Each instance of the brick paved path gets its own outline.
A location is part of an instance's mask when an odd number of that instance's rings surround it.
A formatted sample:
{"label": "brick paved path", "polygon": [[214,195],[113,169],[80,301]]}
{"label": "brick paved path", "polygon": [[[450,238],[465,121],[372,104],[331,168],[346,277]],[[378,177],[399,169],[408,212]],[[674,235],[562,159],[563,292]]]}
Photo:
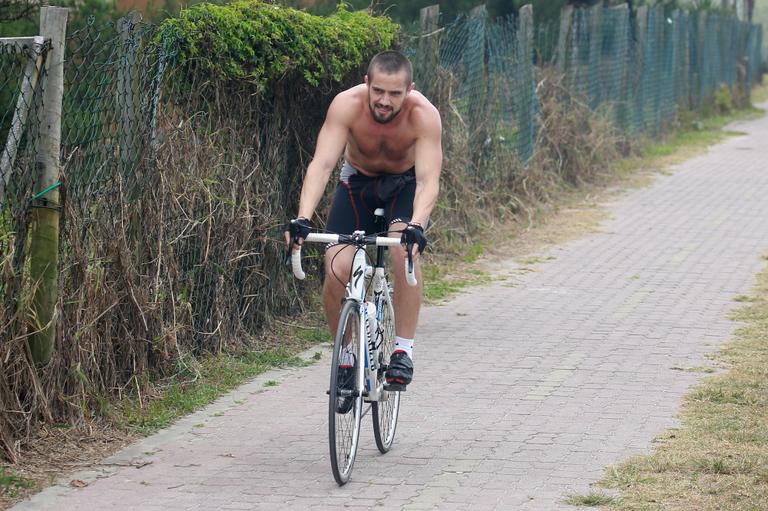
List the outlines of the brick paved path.
{"label": "brick paved path", "polygon": [[[203,411],[109,459],[98,472],[70,476],[90,482],[86,488],[52,487],[17,509],[83,510],[336,509],[505,509],[542,510],[571,509],[562,503],[562,495],[588,493],[590,484],[601,477],[604,466],[648,450],[651,440],[674,420],[682,394],[702,376],[679,369],[707,365],[706,356],[731,335],[736,325],[726,318],[735,296],[748,293],[768,247],[768,118],[739,125],[750,135],[736,138],[658,178],[652,187],[632,191],[608,206],[613,219],[604,223],[601,231],[553,250],[535,272],[518,272],[512,262],[500,271],[512,276],[459,297],[446,305],[427,308],[423,313],[415,359],[416,379],[406,396],[395,448],[384,457],[376,451],[368,415],[351,484],[339,489],[333,481],[327,457],[326,416],[327,357],[312,367],[269,373]],[[280,386],[263,386],[268,379],[278,379]]]}

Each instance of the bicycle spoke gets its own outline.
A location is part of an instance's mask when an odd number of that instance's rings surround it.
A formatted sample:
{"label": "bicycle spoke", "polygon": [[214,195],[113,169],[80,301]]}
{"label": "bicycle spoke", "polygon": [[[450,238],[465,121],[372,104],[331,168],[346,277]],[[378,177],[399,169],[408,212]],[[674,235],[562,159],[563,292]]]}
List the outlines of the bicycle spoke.
{"label": "bicycle spoke", "polygon": [[334,477],[340,486],[348,481],[354,463],[357,450],[362,412],[362,397],[356,384],[360,361],[355,360],[351,365],[349,356],[344,354],[345,343],[357,347],[360,342],[360,318],[358,304],[353,301],[347,301],[342,308],[339,327],[336,335],[332,360],[329,400],[329,443],[332,469]]}
{"label": "bicycle spoke", "polygon": [[[375,441],[380,452],[385,453],[389,451],[393,443],[400,409],[400,392],[389,392],[388,399],[372,403],[372,412]],[[380,353],[384,363],[388,363],[389,359],[394,348],[395,338],[394,315],[388,293],[382,306],[382,317],[379,325],[383,332],[383,338],[380,348]],[[382,373],[381,378],[385,378]]]}

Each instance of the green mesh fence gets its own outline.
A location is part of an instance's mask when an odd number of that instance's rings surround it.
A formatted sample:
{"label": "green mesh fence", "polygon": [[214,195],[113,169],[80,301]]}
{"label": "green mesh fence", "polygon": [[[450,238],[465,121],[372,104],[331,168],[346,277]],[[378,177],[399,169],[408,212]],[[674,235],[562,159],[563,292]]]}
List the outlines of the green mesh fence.
{"label": "green mesh fence", "polygon": [[[432,59],[416,54],[416,62],[435,62],[436,68],[419,70],[421,76],[444,80],[447,72],[452,84],[450,107],[459,114],[468,134],[475,161],[480,162],[483,155],[493,151],[513,151],[523,161],[527,161],[533,153],[535,134],[535,116],[538,106],[535,90],[533,55],[533,25],[527,33],[520,16],[491,21],[485,9],[476,9],[472,16],[460,18],[433,37],[439,40],[433,51],[437,51],[437,58]],[[483,178],[487,169],[477,164],[471,171]],[[427,85],[426,90],[435,89],[432,85]]]}
{"label": "green mesh fence", "polygon": [[[680,109],[697,109],[723,85],[735,91],[736,84],[753,83],[758,79],[761,59],[762,28],[728,17],[703,12],[667,11],[662,7],[643,7],[632,13],[627,5],[564,10],[561,20],[539,24],[522,34],[520,18],[490,20],[484,8],[476,9],[471,16],[460,18],[431,37],[439,42],[435,45],[414,47],[411,52],[417,63],[425,62],[430,67],[420,70],[420,84],[427,77],[444,76],[433,69],[436,64],[448,71],[454,81],[451,106],[460,114],[469,134],[471,148],[477,162],[490,150],[513,150],[524,164],[534,152],[538,102],[535,92],[535,70],[555,65],[564,74],[566,87],[595,110],[607,110],[619,130],[631,133],[658,134],[674,119]],[[439,46],[439,58],[429,58],[421,53]],[[479,164],[471,171],[480,174],[486,171]],[[426,85],[425,91],[433,90],[435,85]]]}
{"label": "green mesh fence", "polygon": [[559,25],[550,24],[540,30],[557,31],[558,36],[538,34],[535,43],[544,47],[536,49],[536,55],[544,56],[549,60],[541,60],[541,65],[555,64],[565,75],[568,88],[586,101],[594,109],[609,109],[617,127],[627,132],[659,133],[674,118],[679,109],[697,109],[723,85],[736,93],[736,87],[755,83],[759,78],[761,56],[762,27],[742,22],[735,18],[705,12],[667,11],[662,7],[642,7],[632,14],[626,5],[607,8],[598,6],[586,9],[564,10]]}

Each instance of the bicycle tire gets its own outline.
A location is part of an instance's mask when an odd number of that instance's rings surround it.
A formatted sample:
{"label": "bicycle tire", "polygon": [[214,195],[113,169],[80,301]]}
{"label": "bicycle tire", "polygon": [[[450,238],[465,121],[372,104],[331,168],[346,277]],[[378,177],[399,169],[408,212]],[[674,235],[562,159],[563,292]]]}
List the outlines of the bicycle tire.
{"label": "bicycle tire", "polygon": [[[341,309],[340,320],[335,338],[331,366],[329,398],[329,444],[332,472],[337,483],[341,486],[349,480],[357,453],[361,423],[363,397],[357,384],[364,362],[356,360],[353,382],[349,386],[339,381],[339,364],[344,346],[345,335],[349,335],[349,340],[355,347],[355,354],[359,353],[360,333],[360,306],[355,300],[347,300]],[[352,399],[351,403],[346,400]]]}
{"label": "bicycle tire", "polygon": [[[374,435],[377,447],[382,454],[386,454],[391,448],[394,440],[400,408],[401,392],[388,392],[388,398],[385,400],[373,402],[371,407],[373,423]],[[395,339],[394,311],[392,306],[390,293],[386,292],[383,304],[382,315],[380,323],[384,337],[379,349],[380,363],[387,364],[394,348]],[[380,370],[378,376],[381,382],[384,378],[384,371]]]}

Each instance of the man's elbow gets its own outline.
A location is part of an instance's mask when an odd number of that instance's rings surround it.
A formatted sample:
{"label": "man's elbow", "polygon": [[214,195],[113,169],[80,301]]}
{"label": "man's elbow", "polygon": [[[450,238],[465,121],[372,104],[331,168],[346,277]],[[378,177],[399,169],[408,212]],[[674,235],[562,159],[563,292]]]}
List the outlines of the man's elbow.
{"label": "man's elbow", "polygon": [[329,177],[333,170],[335,165],[333,164],[329,164],[321,160],[314,159],[310,164],[307,169],[307,174],[312,174],[313,176],[324,177],[322,178]]}

